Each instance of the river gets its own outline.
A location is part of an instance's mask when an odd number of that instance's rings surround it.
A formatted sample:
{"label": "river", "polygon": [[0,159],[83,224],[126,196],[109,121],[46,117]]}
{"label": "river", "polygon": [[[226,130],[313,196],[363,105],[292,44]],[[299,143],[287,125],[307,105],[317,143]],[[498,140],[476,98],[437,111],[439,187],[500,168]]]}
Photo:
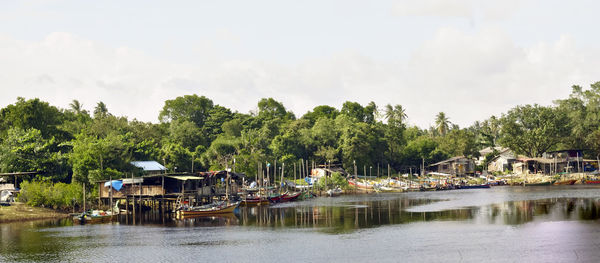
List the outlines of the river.
{"label": "river", "polygon": [[184,262],[188,261],[215,262],[419,262],[427,261],[450,262],[575,262],[598,262],[600,258],[600,188],[591,186],[514,187],[502,186],[489,189],[475,189],[429,192],[350,195],[331,198],[321,197],[310,200],[255,208],[238,208],[234,215],[222,217],[208,217],[178,220],[147,213],[140,219],[122,217],[115,223],[88,225],[75,225],[69,220],[58,220],[0,224],[0,261],[89,262],[123,261],[130,262]]}

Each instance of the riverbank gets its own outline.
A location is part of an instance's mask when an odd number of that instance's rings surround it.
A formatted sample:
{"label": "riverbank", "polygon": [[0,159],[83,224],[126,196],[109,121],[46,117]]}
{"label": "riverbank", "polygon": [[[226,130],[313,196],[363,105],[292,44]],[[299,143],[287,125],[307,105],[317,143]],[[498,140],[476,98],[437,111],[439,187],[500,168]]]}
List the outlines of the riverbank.
{"label": "riverbank", "polygon": [[67,213],[62,212],[47,208],[33,207],[27,205],[22,203],[11,203],[11,206],[0,206],[0,223],[4,223],[20,221],[26,221],[48,219],[53,219],[64,218],[69,217]]}

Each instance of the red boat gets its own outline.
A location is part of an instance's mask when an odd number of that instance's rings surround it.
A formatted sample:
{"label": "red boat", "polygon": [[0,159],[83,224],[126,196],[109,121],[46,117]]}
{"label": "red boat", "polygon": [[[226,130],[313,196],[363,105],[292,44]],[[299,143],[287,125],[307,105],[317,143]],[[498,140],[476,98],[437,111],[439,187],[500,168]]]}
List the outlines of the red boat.
{"label": "red boat", "polygon": [[600,180],[587,180],[586,179],[585,184],[600,184]]}
{"label": "red boat", "polygon": [[293,201],[297,199],[301,194],[300,192],[296,193],[290,194],[287,193],[281,196],[280,202],[284,202]]}
{"label": "red boat", "polygon": [[565,181],[555,182],[554,185],[571,185],[576,184],[574,183],[578,180],[567,180]]}

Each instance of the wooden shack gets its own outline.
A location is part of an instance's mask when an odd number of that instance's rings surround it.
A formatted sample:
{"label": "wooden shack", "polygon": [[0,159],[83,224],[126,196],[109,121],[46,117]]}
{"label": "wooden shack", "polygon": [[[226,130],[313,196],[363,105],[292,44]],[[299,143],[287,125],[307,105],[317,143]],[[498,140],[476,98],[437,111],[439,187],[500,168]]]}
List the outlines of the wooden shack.
{"label": "wooden shack", "polygon": [[458,156],[430,165],[429,169],[434,172],[450,174],[456,176],[460,176],[473,175],[475,172],[475,163],[473,159],[462,156]]}

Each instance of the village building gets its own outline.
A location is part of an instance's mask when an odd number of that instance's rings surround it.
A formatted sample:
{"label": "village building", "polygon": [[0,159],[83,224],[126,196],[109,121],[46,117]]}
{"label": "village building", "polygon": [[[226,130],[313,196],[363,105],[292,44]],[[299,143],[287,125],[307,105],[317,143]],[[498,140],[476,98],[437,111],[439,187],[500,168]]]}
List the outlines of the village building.
{"label": "village building", "polygon": [[[99,199],[105,202],[111,199],[120,199],[139,198],[151,200],[174,201],[178,199],[196,203],[210,202],[213,197],[219,198],[229,192],[229,194],[236,193],[245,178],[244,174],[236,173],[229,171],[219,171],[188,173],[166,173],[167,169],[160,164],[154,161],[139,161],[130,163],[140,169],[141,176],[124,178],[110,180],[105,180],[97,182],[99,191]],[[226,183],[229,178],[229,184]]]}
{"label": "village building", "polygon": [[497,151],[498,155],[490,160],[487,166],[487,172],[499,172],[512,171],[513,167],[513,163],[517,160],[517,156],[508,148],[502,148],[501,151]]}
{"label": "village building", "polygon": [[430,170],[434,172],[448,174],[456,176],[460,176],[473,175],[475,172],[475,163],[473,159],[462,156],[457,156],[446,160],[433,164],[429,166]]}
{"label": "village building", "polygon": [[529,157],[519,156],[513,166],[514,172],[519,174],[528,173],[558,174],[563,173],[591,172],[598,170],[598,160],[584,159],[582,150],[570,149],[568,150],[564,150],[548,152],[545,153],[540,157],[533,158]]}
{"label": "village building", "polygon": [[343,176],[347,176],[348,174],[343,168],[336,165],[332,165],[326,166],[327,165],[322,165],[319,167],[315,168],[311,170],[311,177],[316,178],[320,178],[324,176],[330,177],[333,173],[339,173]]}

